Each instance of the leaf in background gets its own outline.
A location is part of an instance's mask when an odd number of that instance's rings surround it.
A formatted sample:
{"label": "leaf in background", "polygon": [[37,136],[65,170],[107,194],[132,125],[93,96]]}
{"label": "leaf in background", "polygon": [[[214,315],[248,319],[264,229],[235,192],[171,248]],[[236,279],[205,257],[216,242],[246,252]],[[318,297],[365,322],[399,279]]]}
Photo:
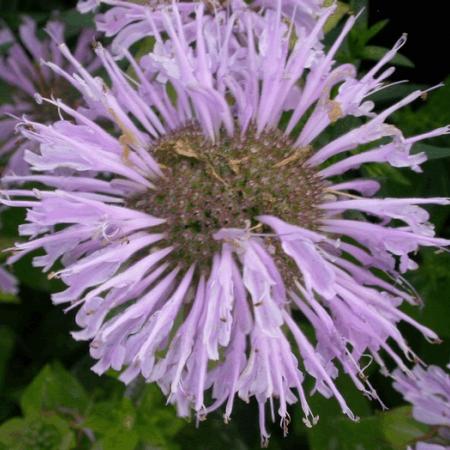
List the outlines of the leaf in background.
{"label": "leaf in background", "polygon": [[381,430],[385,438],[390,444],[394,450],[404,450],[409,445],[413,445],[420,437],[425,435],[429,432],[430,428],[429,426],[419,423],[412,418],[412,406],[403,406],[387,411],[380,415]]}
{"label": "leaf in background", "polygon": [[[365,60],[376,61],[380,60],[390,49],[378,46],[368,45],[363,48],[360,53],[360,57]],[[398,52],[393,59],[391,59],[390,63],[395,65],[412,68],[415,67],[413,62],[408,58]]]}
{"label": "leaf in background", "polygon": [[385,19],[378,22],[373,25],[367,30],[366,35],[367,40],[369,40],[376,36],[378,33],[382,31],[389,22],[389,19]]}
{"label": "leaf in background", "polygon": [[15,418],[3,423],[0,427],[0,450],[69,450],[75,448],[75,441],[74,434],[70,429],[66,421],[56,416],[43,416],[21,419]]}
{"label": "leaf in background", "polygon": [[75,378],[58,363],[45,366],[32,382],[24,391],[21,400],[21,407],[25,415],[38,415],[45,411],[55,411],[63,414],[66,410],[70,412],[83,412],[86,408],[88,404],[88,399],[86,393],[76,378]]}
{"label": "leaf in background", "polygon": [[392,85],[385,88],[367,97],[376,103],[389,101],[390,102],[401,99],[412,93],[413,91],[426,89],[427,85],[410,83],[404,82],[406,83]]}
{"label": "leaf in background", "polygon": [[21,301],[19,297],[13,294],[6,293],[0,292],[0,304],[20,304]]}
{"label": "leaf in background", "polygon": [[314,413],[319,415],[319,421],[317,425],[307,430],[308,439],[311,450],[328,450],[332,449],[347,450],[388,450],[389,448],[384,443],[379,429],[379,425],[376,418],[371,416],[371,403],[356,388],[347,377],[343,376],[338,379],[338,387],[353,413],[360,417],[359,422],[353,422],[343,414],[337,403],[334,399],[327,399],[318,394],[313,396],[309,402]]}
{"label": "leaf in background", "polygon": [[405,311],[414,318],[424,325],[429,327],[435,331],[440,337],[446,340],[450,339],[450,329],[448,325],[448,319],[450,316],[450,303],[448,300],[448,287],[450,284],[450,255],[447,253],[438,253],[425,249],[422,253],[422,258],[420,270],[410,275],[413,284],[420,293],[425,303],[422,309],[405,305]]}
{"label": "leaf in background", "polygon": [[[444,80],[444,86],[434,90],[426,95],[423,102],[417,102],[413,105],[407,107],[400,110],[393,115],[394,120],[407,135],[422,133],[432,129],[445,126],[450,124],[450,110],[448,106],[450,101],[450,76]],[[443,136],[433,140],[438,145],[447,146],[450,140],[448,136]]]}
{"label": "leaf in background", "polygon": [[425,152],[429,160],[437,159],[446,158],[450,157],[450,148],[446,148],[434,146],[428,144],[418,143],[414,145],[413,151],[414,153]]}
{"label": "leaf in background", "polygon": [[99,438],[100,447],[104,450],[133,450],[140,439],[136,430],[136,411],[130,399],[124,397],[119,400],[101,402],[93,405],[83,425],[94,431]]}
{"label": "leaf in background", "polygon": [[[334,13],[330,16],[325,24],[323,29],[324,33],[327,33],[333,29],[338,23],[344,15],[348,13],[350,9],[349,5],[340,1],[336,1],[337,5]],[[324,6],[329,6],[334,3],[334,0],[327,0],[324,2]]]}
{"label": "leaf in background", "polygon": [[174,438],[179,431],[186,425],[186,421],[177,417],[176,412],[173,406],[165,404],[165,399],[157,386],[148,383],[139,397],[137,407],[137,412],[136,429],[142,441],[146,443],[154,445],[161,448],[173,450],[181,448],[174,443]]}
{"label": "leaf in background", "polygon": [[76,9],[70,9],[56,16],[56,18],[60,19],[66,26],[64,35],[66,39],[78,35],[83,29],[87,28],[94,27],[94,18],[92,14],[83,14],[79,13]]}

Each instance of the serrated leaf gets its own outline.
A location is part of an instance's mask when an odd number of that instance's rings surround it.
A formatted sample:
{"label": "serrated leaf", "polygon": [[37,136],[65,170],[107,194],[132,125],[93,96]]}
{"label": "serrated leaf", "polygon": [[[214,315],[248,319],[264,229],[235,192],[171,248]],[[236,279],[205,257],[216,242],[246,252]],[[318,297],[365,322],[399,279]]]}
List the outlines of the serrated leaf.
{"label": "serrated leaf", "polygon": [[34,416],[36,417],[22,419],[18,418],[11,419],[0,426],[0,450],[3,447],[9,450],[68,450],[76,448],[74,433],[70,429],[68,423],[62,419],[56,416]]}
{"label": "serrated leaf", "polygon": [[91,409],[83,425],[89,428],[96,433],[100,440],[102,449],[105,450],[130,450],[134,449],[140,439],[135,429],[136,417],[136,412],[131,400],[125,397],[119,400],[114,400],[97,403]]}
{"label": "serrated leaf", "polygon": [[[368,45],[363,48],[360,56],[364,59],[374,61],[378,61],[390,50],[387,48],[378,46]],[[414,63],[410,59],[403,55],[398,52],[391,61],[391,63],[400,66],[412,68],[414,67]]]}
{"label": "serrated leaf", "polygon": [[93,431],[106,434],[113,428],[119,428],[125,432],[132,430],[135,424],[136,414],[133,404],[129,399],[124,397],[123,399],[117,400],[106,401],[95,404],[90,410],[85,422],[85,425],[93,430]]}
{"label": "serrated leaf", "polygon": [[414,443],[422,436],[426,435],[430,428],[426,425],[419,423],[412,418],[412,406],[402,406],[404,407],[395,408],[380,415],[381,430],[385,438],[395,450],[404,450],[408,445],[412,445]]}
{"label": "serrated leaf", "polygon": [[21,405],[23,411],[25,415],[40,415],[43,411],[70,412],[82,412],[86,409],[88,402],[87,396],[83,388],[75,378],[59,364],[55,363],[44,367],[22,394]]}

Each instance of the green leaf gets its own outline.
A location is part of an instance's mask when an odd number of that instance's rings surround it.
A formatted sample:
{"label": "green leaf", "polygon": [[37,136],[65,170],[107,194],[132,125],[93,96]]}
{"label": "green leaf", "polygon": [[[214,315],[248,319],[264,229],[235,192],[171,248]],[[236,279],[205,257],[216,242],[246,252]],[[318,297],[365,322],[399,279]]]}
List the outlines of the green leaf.
{"label": "green leaf", "polygon": [[378,22],[373,25],[367,30],[366,35],[367,40],[369,40],[376,36],[381,30],[385,28],[385,26],[389,23],[389,19],[385,19]]}
{"label": "green leaf", "polygon": [[65,25],[65,39],[69,38],[78,34],[85,28],[94,27],[94,22],[92,14],[83,14],[79,13],[76,9],[72,9],[61,13],[58,17]]}
{"label": "green leaf", "polygon": [[176,434],[186,425],[185,421],[177,417],[175,409],[170,405],[166,405],[164,397],[156,385],[146,385],[143,392],[139,395],[137,415],[136,429],[141,439],[146,443],[166,449],[177,449],[179,448],[173,441]]}
{"label": "green leaf", "polygon": [[0,304],[20,304],[20,298],[18,297],[14,294],[0,292]]}
{"label": "green leaf", "polygon": [[413,147],[414,153],[425,152],[429,160],[437,159],[446,158],[450,157],[450,148],[446,148],[434,146],[428,144],[418,143]]}
{"label": "green leaf", "polygon": [[[364,59],[375,61],[379,61],[389,50],[388,48],[377,46],[370,45],[363,48],[360,56]],[[410,59],[403,55],[398,52],[391,61],[391,63],[396,65],[401,66],[412,68],[414,67],[414,63]]]}
{"label": "green leaf", "polygon": [[25,415],[38,415],[45,411],[52,411],[73,413],[76,412],[82,412],[86,409],[88,402],[87,396],[83,388],[75,378],[59,364],[46,365],[25,390],[21,399],[21,406]]}
{"label": "green leaf", "polygon": [[[345,14],[349,12],[350,8],[348,4],[338,1],[336,8],[332,15],[328,19],[323,28],[324,33],[328,33],[330,31],[335,27]],[[332,0],[326,0],[323,6],[329,6],[335,2]]]}
{"label": "green leaf", "polygon": [[111,430],[103,437],[99,441],[102,450],[134,450],[139,441],[137,433],[135,431],[125,432],[122,430]]}
{"label": "green leaf", "polygon": [[374,101],[375,103],[380,102],[391,101],[401,99],[412,93],[413,91],[426,89],[427,85],[408,83],[402,84],[397,84],[389,86],[369,96],[370,100]]}
{"label": "green leaf", "polygon": [[[430,249],[426,249],[421,251],[421,265],[420,270],[416,271],[409,276],[409,279],[419,292],[424,302],[424,308],[419,308],[409,305],[405,305],[404,310],[406,313],[422,324],[430,328],[448,343],[450,336],[450,329],[448,326],[448,318],[450,314],[450,302],[448,302],[448,287],[450,284],[450,273],[448,269],[450,265],[450,255],[447,253],[438,253]],[[446,350],[442,347],[445,343],[438,346],[431,346],[436,348],[436,352],[441,353],[442,362],[446,364],[445,357]],[[432,345],[421,341],[425,345],[430,346]]]}
{"label": "green leaf", "polygon": [[134,407],[130,399],[126,398],[116,401],[106,401],[95,404],[90,411],[83,425],[89,428],[97,434],[99,434],[101,446],[102,450],[133,450],[139,441],[139,437],[137,431],[135,430],[136,414]]}
{"label": "green leaf", "polygon": [[22,419],[16,418],[9,420],[0,426],[0,449],[15,450],[69,450],[75,448],[75,438],[66,421],[56,416],[37,416],[35,417]]}
{"label": "green leaf", "polygon": [[380,417],[381,429],[385,438],[395,450],[404,450],[408,445],[412,445],[422,436],[428,433],[431,428],[426,425],[422,424],[415,421],[412,416],[412,406],[402,406],[383,413]]}
{"label": "green leaf", "polygon": [[360,417],[359,422],[354,422],[344,415],[335,399],[327,399],[318,394],[311,397],[309,401],[313,413],[319,416],[318,424],[307,431],[308,440],[311,450],[327,450],[331,449],[348,450],[387,450],[381,434],[377,420],[371,416],[371,404],[346,376],[341,376],[337,381],[337,385],[348,405],[355,415]]}

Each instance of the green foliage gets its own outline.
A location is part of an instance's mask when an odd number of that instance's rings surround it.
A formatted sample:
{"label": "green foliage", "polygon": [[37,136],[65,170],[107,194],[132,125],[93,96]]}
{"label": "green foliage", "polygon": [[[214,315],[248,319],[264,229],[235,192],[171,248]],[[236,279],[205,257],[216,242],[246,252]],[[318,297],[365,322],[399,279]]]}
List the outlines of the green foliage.
{"label": "green foliage", "polygon": [[22,410],[25,415],[38,415],[44,411],[71,411],[84,412],[88,403],[87,395],[82,387],[76,379],[58,363],[45,366],[32,382],[24,391],[20,402]]}
{"label": "green foliage", "polygon": [[[324,27],[324,32],[327,33],[337,26],[341,19],[348,13],[350,9],[349,5],[340,1],[336,1],[336,8],[334,12],[330,17],[326,23]],[[327,0],[323,3],[327,6],[329,6],[335,2],[331,0]]]}
{"label": "green foliage", "polygon": [[[391,49],[375,45],[369,45],[369,42],[379,34],[385,27],[388,23],[388,20],[383,20],[376,23],[369,27],[368,18],[368,0],[349,0],[348,11],[354,14],[359,14],[357,21],[349,33],[347,38],[341,47],[338,56],[340,61],[352,63],[358,65],[362,60],[377,61]],[[414,67],[414,63],[404,55],[398,53],[391,61],[392,64],[406,67]],[[330,33],[330,42],[333,42],[340,27],[337,27],[334,33]]]}
{"label": "green foliage", "polygon": [[[182,449],[173,439],[187,423],[177,417],[173,408],[166,406],[161,393],[155,386],[147,385],[137,386],[132,398],[123,395],[122,384],[115,380],[109,385],[108,400],[99,399],[99,393],[94,384],[89,391],[69,372],[60,363],[53,363],[45,366],[24,390],[19,403],[24,417],[9,419],[0,428],[0,450],[4,447],[9,449],[32,450],[46,449],[51,450],[81,449],[116,450],[134,450],[140,445],[148,445],[154,448],[173,450]],[[6,332],[0,332],[1,339]],[[103,383],[100,378],[97,383]]]}
{"label": "green foliage", "polygon": [[429,432],[430,427],[415,421],[412,416],[412,408],[409,406],[396,408],[383,414],[380,418],[381,429],[385,439],[388,441],[394,450],[404,450],[408,445],[412,445],[422,437],[426,436]]}
{"label": "green foliage", "polygon": [[48,416],[41,415],[36,417],[18,418],[11,419],[0,426],[0,450],[68,450],[76,448],[74,434],[66,421],[54,415]]}

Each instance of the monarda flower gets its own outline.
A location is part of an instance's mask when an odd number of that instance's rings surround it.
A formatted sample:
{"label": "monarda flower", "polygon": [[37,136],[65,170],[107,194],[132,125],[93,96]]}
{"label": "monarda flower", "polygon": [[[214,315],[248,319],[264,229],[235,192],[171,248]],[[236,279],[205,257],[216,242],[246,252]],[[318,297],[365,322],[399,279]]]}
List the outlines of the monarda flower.
{"label": "monarda flower", "polygon": [[[175,4],[174,0],[149,0],[145,1],[107,0],[79,0],[77,7],[81,13],[91,12],[102,6],[109,8],[103,13],[97,13],[95,17],[97,30],[112,38],[112,51],[119,54],[128,49],[137,42],[143,42],[144,47],[149,45],[148,38],[165,29],[168,24],[164,24],[165,11],[169,5]],[[205,20],[210,24],[204,28],[206,33],[211,32],[210,28],[221,26],[228,16],[234,16],[234,34],[240,34],[241,28],[239,21],[243,11],[246,11],[246,16],[253,15],[253,21],[257,21],[262,11],[275,8],[277,3],[271,0],[254,0],[250,1],[238,0],[199,0],[195,1],[176,1],[176,9],[184,28],[184,38],[189,42],[195,41],[195,11],[201,3],[205,8]],[[308,32],[312,30],[323,8],[323,0],[281,0],[281,10],[284,20],[291,21],[298,30],[302,29]]]}
{"label": "monarda flower", "polygon": [[394,379],[394,388],[402,394],[405,400],[412,404],[413,407],[412,412],[415,419],[432,427],[431,431],[427,435],[426,442],[418,442],[415,447],[415,450],[444,450],[449,448],[450,442],[450,376],[442,368],[435,366],[431,366],[425,369],[417,365],[409,376],[396,369],[393,375]]}
{"label": "monarda flower", "polygon": [[[0,80],[10,86],[11,103],[0,106],[0,157],[5,159],[6,171],[23,174],[27,166],[23,159],[24,145],[22,137],[15,134],[16,118],[25,115],[32,120],[39,120],[43,122],[52,122],[58,119],[58,113],[54,108],[40,107],[36,103],[34,94],[38,93],[47,97],[55,97],[66,96],[66,101],[75,106],[79,98],[77,91],[72,90],[73,98],[68,97],[70,85],[46,66],[41,65],[41,61],[50,59],[65,69],[69,68],[59,51],[57,44],[49,37],[42,39],[37,38],[36,22],[29,17],[25,17],[19,29],[20,40],[16,40],[12,32],[6,27],[0,28],[0,44],[10,45],[4,56],[0,56]],[[94,31],[86,28],[80,34],[75,51],[76,58],[85,65],[88,70],[93,70],[98,66],[89,45],[94,36]],[[59,42],[63,41],[64,26],[62,22],[55,20],[48,23],[46,29]]]}
{"label": "monarda flower", "polygon": [[[305,376],[316,380],[313,391],[336,400],[347,417],[357,420],[333,381],[342,370],[366,397],[378,398],[363,370],[372,359],[384,369],[386,356],[407,373],[406,360],[417,359],[397,327],[401,320],[416,328],[430,341],[439,341],[434,332],[417,323],[398,308],[403,302],[416,303],[418,299],[401,274],[417,266],[410,257],[422,247],[446,247],[449,241],[435,237],[423,204],[448,204],[443,198],[373,198],[379,187],[378,181],[361,178],[357,170],[362,164],[379,163],[418,170],[426,155],[410,151],[415,142],[449,132],[445,127],[418,136],[404,137],[399,129],[385,122],[392,113],[425,94],[419,90],[377,115],[366,97],[380,89],[392,70],[383,68],[404,42],[402,38],[361,80],[352,65],[335,65],[335,53],[356,19],[351,17],[328,52],[317,54],[317,39],[333,8],[324,11],[311,31],[292,41],[292,27],[282,19],[280,1],[275,10],[267,10],[255,23],[252,13],[242,11],[246,39],[239,48],[203,32],[204,5],[195,7],[195,46],[187,43],[177,7],[162,11],[165,30],[154,34],[163,48],[171,47],[171,68],[154,56],[151,82],[128,52],[124,53],[129,65],[126,75],[100,45],[95,49],[112,83],[92,77],[62,44],[60,50],[77,71],[64,76],[88,98],[102,106],[112,125],[103,127],[60,100],[42,99],[58,108],[62,119],[50,125],[24,119],[20,127],[23,136],[40,144],[40,153],[26,152],[25,157],[35,174],[27,177],[7,176],[5,182],[33,181],[40,187],[4,190],[3,204],[29,209],[20,233],[31,240],[17,244],[10,263],[33,250],[45,250],[33,263],[49,272],[58,260],[62,264],[48,275],[61,278],[69,288],[52,296],[54,304],[68,304],[68,309],[78,308],[76,339],[90,341],[91,355],[98,361],[92,369],[100,375],[111,368],[121,372],[120,379],[127,383],[142,375],[147,382],[157,382],[182,417],[194,413],[199,421],[222,406],[225,421],[230,419],[236,398],[258,402],[262,444],[267,446],[266,414],[277,415],[286,433],[290,419],[287,406],[299,401],[307,427],[319,419],[310,409],[304,386]],[[324,133],[331,124],[348,116],[364,117],[365,123],[330,141]],[[56,175],[55,170],[68,167],[79,175],[69,178]],[[305,325],[316,333],[313,342],[305,336]],[[47,65],[62,75],[62,69],[51,63]],[[219,50],[208,41],[221,42]]]}

